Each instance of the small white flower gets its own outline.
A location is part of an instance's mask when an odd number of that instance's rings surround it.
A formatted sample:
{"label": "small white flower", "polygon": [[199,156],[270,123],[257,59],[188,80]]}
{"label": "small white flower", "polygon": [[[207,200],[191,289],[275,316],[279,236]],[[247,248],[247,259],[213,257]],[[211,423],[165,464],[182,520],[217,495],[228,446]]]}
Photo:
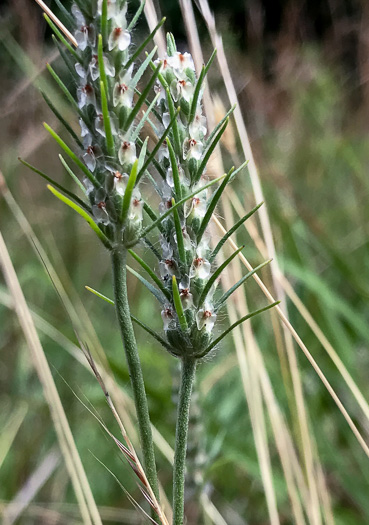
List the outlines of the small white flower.
{"label": "small white flower", "polygon": [[[97,80],[100,76],[100,71],[98,61],[98,55],[94,54],[91,59],[89,66],[89,69],[91,77],[93,81]],[[103,56],[104,67],[106,75],[109,76],[114,77],[115,75],[115,67],[111,65],[109,59],[105,56]]]}
{"label": "small white flower", "polygon": [[162,310],[161,314],[164,325],[164,330],[166,331],[168,330],[171,323],[174,319],[174,313],[171,307],[169,306],[168,306]]}
{"label": "small white flower", "polygon": [[195,140],[197,139],[191,138],[186,138],[183,144],[183,158],[188,160],[192,158],[196,160],[200,160],[203,150],[203,146],[202,142]]}
{"label": "small white flower", "polygon": [[159,106],[162,100],[166,100],[166,94],[165,90],[161,84],[160,83],[156,83],[154,87],[155,95],[160,94],[157,100],[156,104]]}
{"label": "small white flower", "polygon": [[79,122],[81,129],[81,136],[82,138],[86,137],[89,133],[89,130],[82,118],[81,119],[80,117]]}
{"label": "small white flower", "polygon": [[144,202],[141,197],[141,194],[138,188],[134,188],[130,205],[129,216],[129,220],[132,221],[141,222],[143,218],[143,208]]}
{"label": "small white flower", "polygon": [[182,98],[188,102],[192,99],[194,91],[194,86],[188,81],[181,79],[177,80],[173,80],[170,87],[171,93],[175,102]]}
{"label": "small white flower", "polygon": [[190,270],[190,278],[197,278],[203,280],[208,278],[210,274],[211,270],[211,264],[208,260],[203,257],[201,257],[197,252],[197,255],[193,261]]}
{"label": "small white flower", "polygon": [[193,304],[193,296],[190,292],[190,290],[189,286],[187,282],[185,283],[181,282],[179,285],[179,291],[182,304],[184,309],[192,308]]}
{"label": "small white flower", "polygon": [[134,163],[137,157],[136,156],[136,146],[134,142],[124,141],[123,141],[119,149],[119,151],[118,155],[120,163],[123,165],[127,164],[130,165]]}
{"label": "small white flower", "polygon": [[195,71],[195,69],[194,62],[190,53],[186,52],[184,53],[176,52],[173,56],[169,57],[166,58],[166,59],[168,63],[172,68],[177,70],[179,71],[183,71],[188,68],[194,71]]}
{"label": "small white flower", "polygon": [[84,51],[88,45],[94,47],[96,39],[96,35],[94,27],[87,25],[84,17],[78,7],[74,4],[71,9],[76,21],[77,30],[75,32],[75,36],[79,49]]}
{"label": "small white flower", "polygon": [[163,127],[164,126],[166,129],[169,125],[171,120],[169,112],[164,112],[162,116]]}
{"label": "small white flower", "polygon": [[92,105],[95,106],[96,104],[96,100],[94,88],[89,84],[84,85],[84,86],[77,88],[77,93],[78,105],[80,109],[81,109],[86,106]]}
{"label": "small white flower", "polygon": [[[95,129],[98,133],[104,137],[106,136],[104,122],[102,113],[98,113],[95,119]],[[110,115],[110,123],[112,134],[114,135],[116,134],[116,130],[113,118]]]}
{"label": "small white flower", "polygon": [[119,76],[119,81],[115,84],[113,92],[113,104],[115,108],[118,104],[127,107],[131,107],[134,93],[132,88],[130,84],[133,66],[133,64],[128,70],[124,72],[124,74]]}
{"label": "small white flower", "polygon": [[176,275],[177,266],[176,261],[172,258],[167,258],[162,261],[160,261],[159,266],[160,274],[162,278],[163,279],[167,279],[168,276],[171,276]]}
{"label": "small white flower", "polygon": [[75,65],[75,69],[80,78],[82,78],[86,83],[87,81],[87,73],[82,64],[77,62]]}
{"label": "small white flower", "polygon": [[169,153],[168,146],[166,140],[164,140],[161,145],[158,152],[158,160],[160,164],[162,162],[164,158],[169,158]]}
{"label": "small white flower", "polygon": [[207,201],[206,197],[202,198],[198,195],[185,203],[184,209],[184,213],[186,218],[190,216],[193,212],[193,218],[202,218],[205,216],[207,209]]}
{"label": "small white flower", "polygon": [[207,131],[207,122],[206,117],[201,114],[201,110],[196,112],[193,122],[189,125],[189,128],[190,136],[195,138],[196,139],[201,139],[206,135]]}
{"label": "small white flower", "polygon": [[124,196],[127,184],[129,177],[126,173],[122,174],[118,171],[114,171],[114,186],[116,191],[119,195]]}
{"label": "small white flower", "polygon": [[91,172],[95,170],[97,162],[97,158],[101,157],[101,151],[99,147],[91,144],[90,139],[91,141],[91,136],[86,136],[84,140],[85,148],[85,150],[82,156],[83,159],[86,165]]}
{"label": "small white flower", "polygon": [[217,317],[213,310],[212,306],[209,302],[205,302],[204,307],[197,312],[196,319],[198,330],[205,329],[209,334],[212,331]]}
{"label": "small white flower", "polygon": [[92,212],[97,222],[107,225],[110,221],[109,216],[106,210],[106,202],[102,201],[92,206]]}
{"label": "small white flower", "polygon": [[116,46],[121,51],[126,50],[129,46],[131,42],[131,35],[125,28],[121,27],[117,27],[112,30],[109,36],[108,45],[109,51],[113,50]]}
{"label": "small white flower", "polygon": [[[109,20],[116,15],[117,9],[116,0],[108,0],[108,18]],[[101,17],[102,11],[102,4],[103,0],[98,0],[98,13]]]}

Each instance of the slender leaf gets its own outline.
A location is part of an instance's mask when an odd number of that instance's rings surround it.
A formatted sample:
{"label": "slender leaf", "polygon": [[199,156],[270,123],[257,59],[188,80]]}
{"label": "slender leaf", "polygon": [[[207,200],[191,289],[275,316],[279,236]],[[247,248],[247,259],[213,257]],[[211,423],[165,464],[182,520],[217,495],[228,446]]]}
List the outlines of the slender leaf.
{"label": "slender leaf", "polygon": [[226,268],[244,247],[244,246],[239,247],[234,253],[221,264],[211,276],[207,282],[203,290],[199,299],[198,306],[200,308],[204,302],[211,288],[224,269]]}
{"label": "slender leaf", "polygon": [[203,173],[212,154],[219,142],[228,125],[229,120],[228,117],[225,121],[225,122],[216,136],[206,151],[196,174],[195,182],[199,181]]}
{"label": "slender leaf", "polygon": [[179,170],[176,156],[174,150],[168,136],[166,140],[168,148],[169,155],[172,171],[174,185],[176,198],[180,200],[182,196],[181,191],[181,185],[179,175]]}
{"label": "slender leaf", "polygon": [[149,65],[153,57],[157,50],[157,46],[155,46],[152,51],[148,54],[145,60],[138,69],[136,73],[130,82],[130,87],[135,88]]}
{"label": "slender leaf", "polygon": [[84,202],[76,195],[72,192],[65,188],[54,180],[41,171],[36,168],[24,160],[19,157],[19,160],[23,165],[32,170],[32,171],[40,176],[49,183],[53,185],[76,202],[79,206],[88,212],[91,211],[90,207]]}
{"label": "slender leaf", "polygon": [[97,189],[99,185],[94,176],[77,156],[65,143],[55,132],[50,126],[45,123],[44,124],[45,129],[47,130],[60,146],[74,162],[83,172]]}
{"label": "slender leaf", "polygon": [[104,127],[106,139],[106,143],[107,149],[109,156],[114,157],[115,153],[115,147],[114,138],[112,132],[111,124],[110,119],[108,107],[108,103],[104,84],[101,80],[100,85],[102,110]]}
{"label": "slender leaf", "polygon": [[44,17],[46,21],[51,28],[52,30],[59,39],[65,46],[68,50],[75,58],[78,62],[80,59],[79,55],[76,51],[65,38],[64,36],[58,28],[48,16],[45,12]]}
{"label": "slender leaf", "polygon": [[83,149],[83,145],[76,133],[74,131],[69,124],[62,116],[47,96],[41,89],[40,91],[42,96],[49,107],[50,109],[65,128],[71,136],[76,142],[79,147]]}
{"label": "slender leaf", "polygon": [[98,297],[102,299],[108,303],[109,304],[114,306],[115,304],[115,302],[106,296],[102,294],[96,290],[88,286],[85,286],[85,290],[86,289]]}
{"label": "slender leaf", "polygon": [[249,319],[274,307],[280,303],[280,301],[277,301],[263,308],[253,312],[243,317],[237,321],[230,327],[223,332],[218,338],[214,340],[202,354],[197,357],[201,358],[206,355],[223,340],[223,338],[227,335],[234,329],[241,324]]}
{"label": "slender leaf", "polygon": [[154,73],[145,87],[129,115],[125,124],[125,129],[128,130],[136,117],[142,106],[145,102],[148,95],[152,90],[152,88],[157,78],[161,68],[161,64],[159,64]]}
{"label": "slender leaf", "polygon": [[248,213],[239,220],[220,240],[209,258],[209,261],[212,262],[215,258],[225,243],[238,228],[249,218],[262,206],[263,202],[262,202],[256,206]]}
{"label": "slender leaf", "polygon": [[216,312],[238,288],[242,285],[253,275],[259,270],[268,264],[273,260],[271,259],[268,260],[262,263],[242,277],[241,279],[226,292],[224,294],[217,302],[214,308]]}
{"label": "slender leaf", "polygon": [[148,281],[137,272],[129,266],[127,264],[127,270],[139,280],[154,296],[161,304],[163,304],[167,303],[167,299],[166,298],[162,293],[161,291],[156,288]]}
{"label": "slender leaf", "polygon": [[171,94],[169,89],[167,89],[166,92],[167,96],[167,100],[170,117],[173,122],[172,126],[173,130],[173,134],[175,149],[178,156],[182,155],[182,144],[180,138],[178,126],[177,119],[175,118],[177,113],[176,112]]}
{"label": "slender leaf", "polygon": [[171,297],[170,293],[165,287],[162,281],[161,280],[144,260],[137,255],[132,249],[128,250],[131,255],[140,265],[150,276],[151,278],[162,292],[167,298],[170,301]]}
{"label": "slender leaf", "polygon": [[59,154],[59,158],[62,164],[68,173],[84,194],[86,194],[86,190],[85,188],[79,179],[74,173],[69,166],[61,154]]}
{"label": "slender leaf", "polygon": [[51,185],[47,185],[48,188],[57,198],[77,212],[78,214],[82,216],[98,236],[103,243],[108,249],[113,249],[109,240],[93,220],[91,216],[87,213],[79,206],[71,200],[66,197],[59,192],[53,187]]}
{"label": "slender leaf", "polygon": [[102,0],[102,12],[100,21],[101,25],[101,33],[104,43],[107,43],[108,37],[108,0]]}
{"label": "slender leaf", "polygon": [[207,189],[207,188],[220,181],[227,175],[223,173],[223,175],[211,181],[207,184],[196,190],[185,197],[179,201],[172,207],[164,213],[150,225],[143,230],[140,236],[141,239],[143,237],[153,229],[158,226],[161,222],[177,208],[195,196],[199,193]]}
{"label": "slender leaf", "polygon": [[138,175],[137,180],[139,181],[141,177],[149,166],[159,150],[162,144],[168,135],[173,125],[180,110],[180,108],[178,108],[176,113],[175,115],[171,120],[168,126],[163,134],[158,141],[153,150],[149,155],[144,165],[141,169]]}
{"label": "slender leaf", "polygon": [[186,255],[184,245],[184,241],[182,229],[178,212],[177,208],[175,208],[175,201],[173,197],[172,201],[173,215],[175,226],[176,234],[176,238],[179,256],[180,261],[184,266],[186,263]]}
{"label": "slender leaf", "polygon": [[165,16],[157,25],[147,38],[140,44],[136,51],[132,56],[127,62],[123,68],[128,69],[135,61],[141,53],[153,39],[156,33],[164,23],[166,19]]}
{"label": "slender leaf", "polygon": [[143,127],[148,120],[151,113],[160,95],[160,93],[158,93],[150,104],[140,120],[134,131],[130,137],[130,141],[134,142],[136,141]]}
{"label": "slender leaf", "polygon": [[216,48],[212,54],[206,66],[203,66],[198,80],[195,89],[190,110],[189,121],[190,125],[194,119],[196,112],[198,101],[203,83],[217,52]]}
{"label": "slender leaf", "polygon": [[174,305],[178,318],[180,326],[183,331],[187,331],[188,330],[188,326],[186,318],[184,312],[177,282],[175,275],[173,275],[172,279],[172,283],[173,299]]}
{"label": "slender leaf", "polygon": [[123,224],[124,226],[128,217],[129,209],[130,208],[132,195],[136,182],[138,170],[138,161],[137,158],[132,167],[129,178],[127,184],[123,199],[121,217],[122,226]]}
{"label": "slender leaf", "polygon": [[234,171],[234,166],[228,173],[219,187],[213,196],[211,200],[201,223],[197,237],[197,244],[199,244],[208,225],[210,221],[216,207]]}

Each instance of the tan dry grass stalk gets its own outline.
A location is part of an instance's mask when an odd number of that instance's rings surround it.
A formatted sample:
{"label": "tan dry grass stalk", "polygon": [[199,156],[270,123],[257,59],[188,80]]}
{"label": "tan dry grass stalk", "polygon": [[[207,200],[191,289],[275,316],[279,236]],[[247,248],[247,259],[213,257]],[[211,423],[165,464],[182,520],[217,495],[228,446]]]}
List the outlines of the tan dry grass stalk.
{"label": "tan dry grass stalk", "polygon": [[49,407],[62,453],[72,482],[83,520],[86,525],[103,525],[95,502],[67,419],[52,375],[25,299],[3,238],[0,232],[0,262],[4,275],[5,280],[13,299],[16,312],[29,349],[32,357],[32,361],[43,387],[45,398]]}
{"label": "tan dry grass stalk", "polygon": [[43,10],[49,17],[59,28],[75,47],[78,47],[78,44],[75,38],[56,16],[48,6],[41,0],[35,0],[36,2]]}

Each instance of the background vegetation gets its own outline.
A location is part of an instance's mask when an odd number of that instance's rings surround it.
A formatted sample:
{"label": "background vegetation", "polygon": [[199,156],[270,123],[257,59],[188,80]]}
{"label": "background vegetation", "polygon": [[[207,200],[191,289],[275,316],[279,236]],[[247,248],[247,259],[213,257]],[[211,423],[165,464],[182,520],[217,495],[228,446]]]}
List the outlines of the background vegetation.
{"label": "background vegetation", "polygon": [[[345,0],[270,2],[254,0],[228,2],[221,0],[211,2],[223,40],[265,194],[280,265],[299,296],[357,384],[364,397],[368,400],[369,340],[369,225],[368,221],[369,109],[369,7],[364,3]],[[133,510],[122,490],[94,456],[114,471],[130,494],[140,498],[132,473],[78,397],[98,411],[110,428],[115,428],[98,384],[83,364],[83,358],[76,348],[72,322],[86,330],[95,349],[102,345],[121,390],[126,397],[127,374],[113,310],[83,289],[88,284],[111,296],[110,267],[105,253],[81,221],[52,199],[41,180],[18,164],[19,155],[60,181],[69,181],[56,159],[59,152],[43,132],[42,122],[52,117],[37,88],[41,85],[59,95],[44,72],[44,62],[54,60],[56,53],[38,7],[29,0],[15,0],[1,6],[0,167],[5,179],[1,181],[0,226],[29,306],[35,314],[38,331],[104,523],[139,523],[140,515]],[[31,497],[17,523],[81,523],[75,497],[58,448],[50,414],[5,283],[0,279],[0,512],[23,491]],[[216,358],[200,368],[198,389],[201,401],[203,427],[200,440],[206,454],[204,473],[206,490],[228,524],[262,525],[270,522],[250,417],[231,337]],[[336,524],[363,525],[369,523],[368,460],[337,408],[305,357],[296,349],[312,437],[323,470]],[[174,438],[176,363],[138,329],[138,337],[154,426],[172,447]],[[267,314],[253,325],[277,401],[287,421],[300,456],[301,444],[285,351],[278,343],[276,319]],[[369,424],[336,368],[302,315],[289,303],[290,319],[364,436],[368,438]],[[287,489],[268,417],[266,430],[280,523],[293,523]],[[160,313],[143,288],[132,279],[130,290],[134,312],[161,330]],[[67,311],[48,276],[30,237],[27,220],[55,269],[73,307]],[[166,26],[187,47],[185,30],[177,0],[165,1],[160,8],[168,18]],[[244,210],[255,205],[247,172],[234,186]],[[229,105],[219,71],[215,67],[210,75],[219,113]],[[242,157],[238,138],[231,133],[223,146],[226,163]],[[164,487],[170,487],[170,468],[164,453],[158,453],[159,474]],[[237,240],[246,243],[246,255],[255,265],[262,260],[246,231]],[[205,55],[210,55],[211,47],[204,22],[197,17]],[[251,304],[262,302],[260,291],[253,282],[246,289]],[[138,28],[136,38],[148,32],[144,20]],[[36,479],[36,490],[30,489],[30,479]],[[269,274],[264,275],[267,285],[272,285]]]}

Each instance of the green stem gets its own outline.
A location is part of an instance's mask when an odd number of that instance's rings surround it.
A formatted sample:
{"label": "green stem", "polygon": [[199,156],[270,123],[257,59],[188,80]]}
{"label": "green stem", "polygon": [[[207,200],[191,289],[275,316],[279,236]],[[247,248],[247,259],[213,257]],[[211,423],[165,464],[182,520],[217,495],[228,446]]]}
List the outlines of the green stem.
{"label": "green stem", "polygon": [[127,272],[126,268],[127,250],[123,247],[119,247],[112,251],[112,262],[114,287],[115,305],[122,338],[128,366],[129,374],[133,391],[135,404],[137,415],[146,476],[157,498],[158,498],[158,484],[153,441],[148,406],[140,360],[138,353],[136,340],[131,319],[127,293]]}
{"label": "green stem", "polygon": [[196,366],[196,360],[192,358],[183,358],[181,365],[181,384],[180,388],[177,414],[176,435],[174,464],[173,477],[173,525],[183,525],[184,521],[184,499],[185,477],[185,472],[189,418],[190,403],[193,384],[195,376]]}

